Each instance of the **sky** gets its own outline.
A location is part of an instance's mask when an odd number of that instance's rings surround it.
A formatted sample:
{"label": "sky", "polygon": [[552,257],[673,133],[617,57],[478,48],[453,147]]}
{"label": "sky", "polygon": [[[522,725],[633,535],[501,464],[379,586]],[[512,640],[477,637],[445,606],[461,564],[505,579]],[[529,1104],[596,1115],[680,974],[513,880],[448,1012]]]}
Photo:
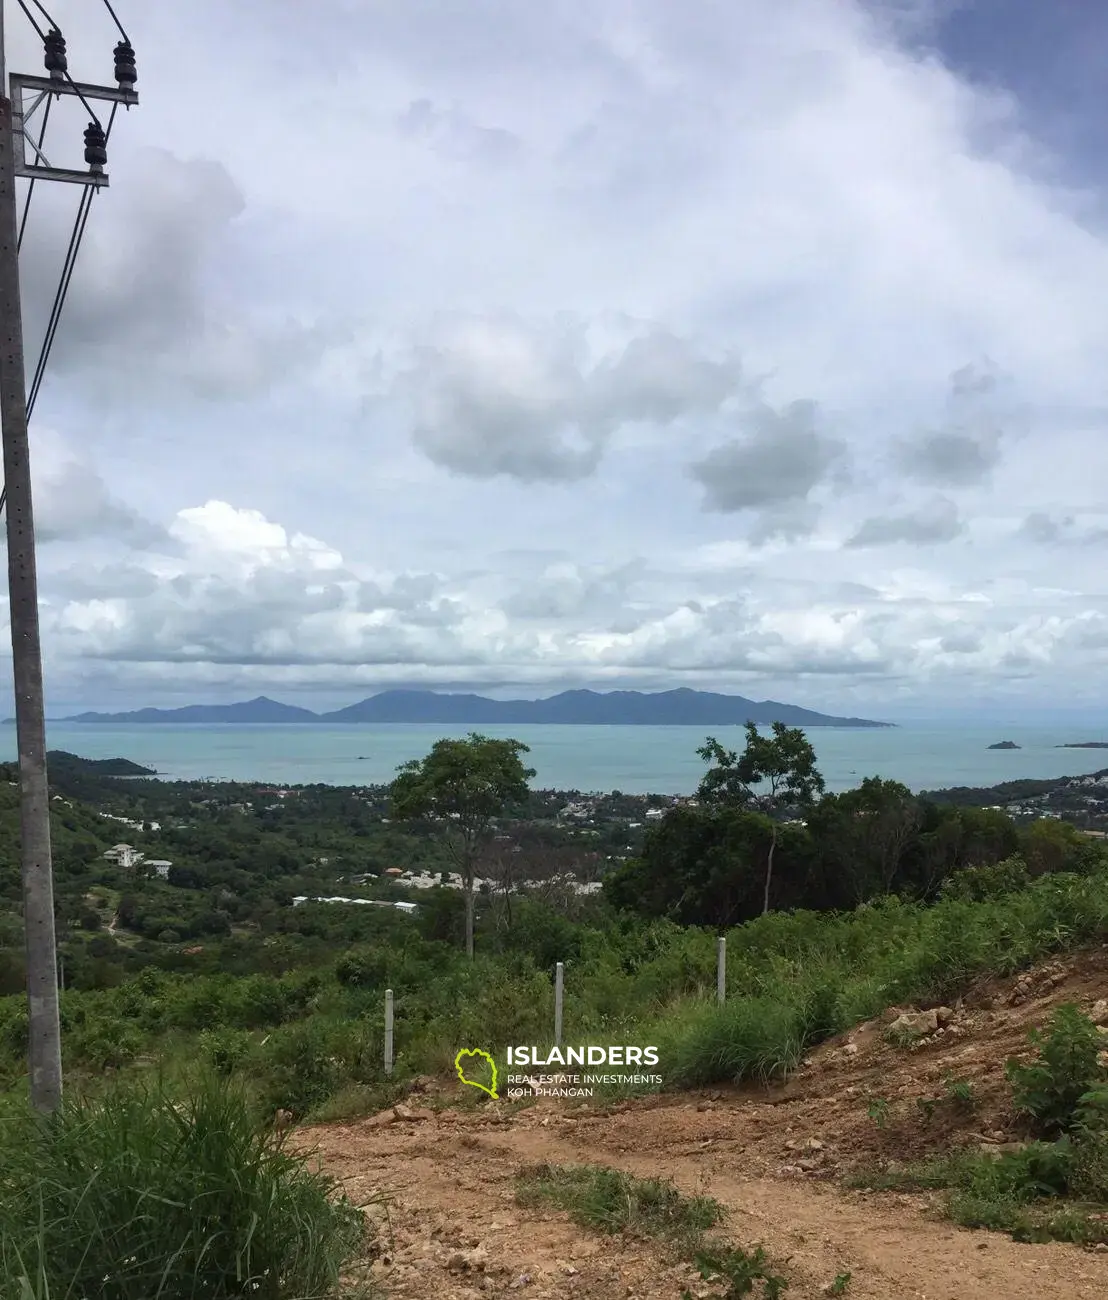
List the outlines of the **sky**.
{"label": "sky", "polygon": [[[118,117],[109,146],[110,186],[96,198],[31,428],[47,712],[272,697],[327,709],[397,685],[534,697],[570,687],[715,690],[876,717],[1108,715],[1108,207],[1104,139],[1108,9],[1094,0],[551,0],[540,7],[511,0],[191,0],[187,6],[114,1],[138,55],[140,106]],[[76,186],[37,185],[21,256],[28,363],[33,370],[78,199]],[[78,80],[110,83],[116,30],[99,2],[49,0]],[[52,113],[43,150],[55,165],[78,165],[85,114],[70,100]],[[15,3],[6,5],[10,69],[40,73],[41,45]]]}

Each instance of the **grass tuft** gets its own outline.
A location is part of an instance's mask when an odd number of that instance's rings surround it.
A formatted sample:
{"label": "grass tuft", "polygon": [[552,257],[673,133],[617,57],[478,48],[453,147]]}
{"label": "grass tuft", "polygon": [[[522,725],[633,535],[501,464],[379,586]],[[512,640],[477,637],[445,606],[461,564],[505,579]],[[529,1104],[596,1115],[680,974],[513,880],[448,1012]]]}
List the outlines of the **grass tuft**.
{"label": "grass tuft", "polygon": [[25,1110],[7,1110],[0,1122],[0,1295],[33,1300],[216,1300],[249,1296],[259,1300],[326,1300],[338,1294],[341,1270],[366,1237],[364,1215],[347,1202],[334,1198],[330,1180],[309,1170],[302,1159],[284,1150],[279,1134],[257,1128],[246,1098],[223,1082],[202,1083],[186,1102],[175,1104],[156,1087],[117,1088],[94,1101],[68,1100],[57,1114],[45,1118]]}
{"label": "grass tuft", "polygon": [[655,1179],[641,1179],[604,1166],[558,1166],[547,1163],[532,1167],[519,1175],[516,1201],[526,1209],[546,1204],[566,1211],[580,1226],[609,1234],[625,1233],[639,1238],[662,1240],[695,1265],[702,1278],[726,1285],[720,1300],[732,1300],[752,1294],[755,1282],[761,1282],[764,1300],[777,1300],[788,1286],[784,1277],[773,1272],[761,1246],[748,1251],[706,1235],[723,1221],[723,1207],[711,1197],[684,1197],[671,1182]]}

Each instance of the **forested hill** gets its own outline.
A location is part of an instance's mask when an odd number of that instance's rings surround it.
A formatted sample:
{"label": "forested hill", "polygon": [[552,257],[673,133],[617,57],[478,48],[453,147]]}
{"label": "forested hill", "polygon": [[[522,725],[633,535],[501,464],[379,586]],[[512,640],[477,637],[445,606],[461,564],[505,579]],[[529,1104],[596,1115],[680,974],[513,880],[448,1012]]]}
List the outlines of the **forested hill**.
{"label": "forested hill", "polygon": [[260,696],[251,701],[216,705],[191,705],[174,709],[147,708],[123,713],[86,712],[60,720],[64,722],[98,724],[257,724],[416,723],[464,725],[509,724],[722,726],[782,722],[790,726],[885,727],[893,724],[854,717],[839,717],[776,701],[754,701],[743,697],[682,688],[663,692],[612,691],[570,690],[545,699],[495,700],[472,694],[445,694],[424,690],[388,690],[336,711],[317,713]]}

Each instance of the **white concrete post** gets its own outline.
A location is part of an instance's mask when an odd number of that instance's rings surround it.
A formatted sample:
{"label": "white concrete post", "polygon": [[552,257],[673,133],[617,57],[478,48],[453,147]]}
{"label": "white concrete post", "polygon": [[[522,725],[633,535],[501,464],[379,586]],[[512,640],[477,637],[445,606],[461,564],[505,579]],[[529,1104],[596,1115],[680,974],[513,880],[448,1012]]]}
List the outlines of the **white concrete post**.
{"label": "white concrete post", "polygon": [[385,994],[384,1063],[385,1076],[391,1076],[393,1072],[394,1056],[394,997],[392,989],[386,989]]}
{"label": "white concrete post", "polygon": [[726,937],[720,937],[717,942],[717,1001],[722,1004],[725,1000],[726,994]]}
{"label": "white concrete post", "polygon": [[554,1036],[555,1046],[562,1046],[563,1018],[564,972],[564,965],[559,961],[556,965],[555,986],[555,1015]]}

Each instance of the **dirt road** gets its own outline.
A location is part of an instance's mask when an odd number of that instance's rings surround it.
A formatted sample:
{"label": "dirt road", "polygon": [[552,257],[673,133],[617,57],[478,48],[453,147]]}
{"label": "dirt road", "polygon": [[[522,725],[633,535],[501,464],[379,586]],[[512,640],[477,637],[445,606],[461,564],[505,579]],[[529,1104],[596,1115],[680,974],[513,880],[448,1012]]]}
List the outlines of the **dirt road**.
{"label": "dirt road", "polygon": [[[393,1300],[459,1300],[520,1295],[531,1300],[679,1300],[686,1286],[693,1297],[719,1294],[657,1245],[601,1237],[578,1228],[563,1213],[523,1211],[515,1203],[515,1174],[538,1162],[606,1164],[643,1177],[672,1178],[684,1193],[712,1195],[730,1211],[724,1234],[738,1246],[763,1245],[790,1280],[789,1300],[820,1296],[833,1280],[849,1272],[846,1300],[1099,1300],[1108,1295],[1108,1255],[1059,1244],[1022,1246],[1001,1235],[956,1229],[937,1215],[927,1198],[839,1191],[843,1173],[889,1160],[923,1156],[948,1146],[987,1147],[1019,1137],[1003,1062],[1027,1048],[1027,1032],[1062,1001],[1074,1001],[1103,1016],[1108,983],[1108,945],[1010,978],[985,980],[960,1000],[949,1023],[909,1052],[888,1042],[881,1029],[897,1009],[820,1047],[789,1082],[770,1091],[728,1088],[710,1098],[674,1095],[604,1108],[569,1110],[552,1099],[521,1109],[486,1103],[476,1110],[424,1110],[415,1096],[399,1122],[387,1115],[359,1123],[301,1130],[294,1142],[317,1152],[357,1204],[381,1190],[392,1196],[391,1246],[373,1266]],[[973,1105],[956,1105],[944,1084],[954,1077],[973,1091]]]}
{"label": "dirt road", "polygon": [[844,1294],[851,1300],[1098,1300],[1108,1295],[1108,1256],[1059,1244],[1023,1246],[997,1234],[959,1230],[933,1216],[924,1198],[842,1192],[803,1173],[769,1173],[746,1131],[749,1107],[700,1109],[686,1101],[601,1116],[568,1115],[547,1104],[498,1118],[495,1107],[469,1113],[417,1111],[417,1120],[321,1127],[298,1134],[298,1145],[314,1148],[356,1204],[383,1188],[393,1199],[384,1239],[392,1243],[372,1268],[393,1300],[460,1300],[519,1295],[532,1300],[653,1300],[717,1294],[689,1269],[653,1245],[602,1237],[578,1228],[563,1214],[523,1211],[514,1204],[514,1178],[521,1167],[538,1162],[606,1164],[640,1176],[671,1177],[685,1193],[713,1195],[730,1211],[724,1234],[738,1245],[763,1244],[790,1278],[789,1297],[819,1297],[837,1276],[852,1275]]}

